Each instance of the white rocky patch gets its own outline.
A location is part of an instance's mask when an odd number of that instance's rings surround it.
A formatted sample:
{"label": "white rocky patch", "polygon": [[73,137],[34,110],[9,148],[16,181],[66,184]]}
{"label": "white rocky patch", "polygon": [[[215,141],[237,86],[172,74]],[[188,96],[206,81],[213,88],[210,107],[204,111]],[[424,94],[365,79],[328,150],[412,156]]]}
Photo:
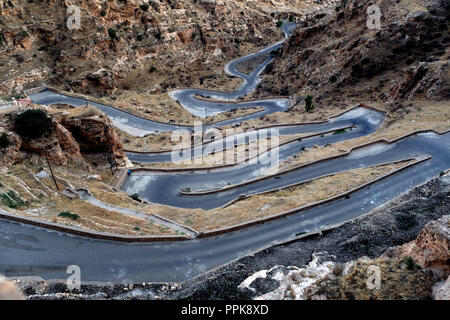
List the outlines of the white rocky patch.
{"label": "white rocky patch", "polygon": [[154,131],[145,130],[134,127],[127,124],[128,120],[127,118],[117,117],[110,117],[115,127],[133,136],[142,137],[143,137],[149,134],[154,133]]}
{"label": "white rocky patch", "polygon": [[[303,300],[308,298],[307,291],[313,291],[314,286],[329,276],[333,274],[335,263],[328,261],[321,263],[319,261],[321,253],[313,253],[311,262],[303,268],[300,268],[292,266],[285,268],[288,270],[287,275],[280,271],[270,276],[270,280],[275,280],[279,282],[279,287],[275,290],[259,296],[254,299],[257,300],[281,300],[288,299]],[[284,267],[277,266],[269,270],[263,270],[256,273],[245,280],[239,285],[239,289],[248,289],[254,292],[256,291],[250,286],[256,279],[266,279],[271,272]]]}
{"label": "white rocky patch", "polygon": [[343,114],[342,115],[332,119],[330,119],[330,122],[333,122],[339,120],[345,120],[359,118],[365,116],[367,116],[370,112],[371,111],[365,108],[360,107],[349,111]]}
{"label": "white rocky patch", "polygon": [[347,159],[359,159],[371,156],[374,156],[388,151],[394,148],[395,144],[376,143],[367,147],[366,147],[352,151],[350,155],[345,158]]}
{"label": "white rocky patch", "polygon": [[156,177],[153,175],[138,175],[134,174],[136,175],[131,175],[128,179],[129,183],[130,182],[127,186],[125,191],[130,194],[135,194],[135,193],[139,194],[143,192],[148,188],[149,188],[153,180],[154,181]]}

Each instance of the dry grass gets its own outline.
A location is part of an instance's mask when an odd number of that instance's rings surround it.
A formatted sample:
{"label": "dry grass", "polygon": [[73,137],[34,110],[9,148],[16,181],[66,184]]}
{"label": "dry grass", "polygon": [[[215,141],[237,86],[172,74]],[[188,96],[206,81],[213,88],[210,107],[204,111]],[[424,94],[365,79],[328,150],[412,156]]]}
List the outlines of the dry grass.
{"label": "dry grass", "polygon": [[128,196],[121,192],[109,193],[91,188],[91,192],[98,198],[107,203],[138,209],[150,213],[156,213],[167,218],[200,231],[207,231],[234,225],[259,218],[275,215],[281,212],[294,209],[307,204],[329,198],[363,184],[402,166],[408,163],[403,163],[379,166],[365,169],[358,169],[319,179],[273,193],[253,196],[245,200],[240,201],[226,208],[220,208],[207,211],[202,209],[185,209],[156,204],[143,204],[127,201]]}
{"label": "dry grass", "polygon": [[[35,180],[30,172],[37,173],[39,167],[31,163],[11,167],[7,172],[0,173],[0,180],[4,186],[0,188],[1,193],[5,192],[10,189],[16,190],[29,204],[13,210],[0,203],[4,209],[19,215],[45,220],[65,225],[96,231],[117,234],[146,236],[150,235],[175,234],[171,230],[146,220],[129,216],[97,207],[79,199],[71,200],[57,192],[51,178]],[[96,188],[102,192],[114,192],[109,186],[100,181],[88,181],[86,173],[77,166],[52,166],[60,189],[64,189],[69,184],[76,188]],[[75,220],[58,216],[62,212],[69,212],[80,217]],[[103,179],[108,180],[112,175],[106,171],[94,172],[101,175]],[[133,201],[129,197],[128,201]]]}
{"label": "dry grass", "polygon": [[[429,300],[432,296],[432,286],[436,283],[437,279],[432,273],[417,269],[410,270],[402,261],[396,260],[378,258],[378,259],[366,261],[361,259],[356,261],[350,269],[347,274],[338,275],[337,279],[321,284],[321,290],[316,294],[325,294],[328,299],[335,300]],[[369,266],[375,266],[381,269],[381,284],[380,289],[371,290],[367,286],[367,278],[374,273],[368,270]]]}

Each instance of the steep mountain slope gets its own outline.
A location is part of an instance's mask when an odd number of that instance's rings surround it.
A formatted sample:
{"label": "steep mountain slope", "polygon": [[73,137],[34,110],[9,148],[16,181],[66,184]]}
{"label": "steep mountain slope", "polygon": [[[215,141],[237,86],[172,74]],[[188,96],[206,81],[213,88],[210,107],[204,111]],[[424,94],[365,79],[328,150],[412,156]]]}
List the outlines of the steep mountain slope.
{"label": "steep mountain slope", "polygon": [[[276,28],[276,22],[281,19],[300,17],[311,8],[323,6],[314,4],[321,1],[302,1],[282,0],[277,2],[267,1],[161,0],[143,1],[139,0],[85,1],[39,0],[27,1],[23,0],[17,1],[0,0],[0,97],[17,94],[25,88],[44,82],[70,90],[88,93],[110,93],[118,89],[150,89],[164,91],[168,88],[180,85],[191,85],[199,81],[199,76],[207,77],[209,73],[201,72],[218,68],[223,69],[223,61],[281,39],[282,31]],[[66,12],[70,4],[80,6],[80,29],[71,30],[65,25],[71,14]]]}
{"label": "steep mountain slope", "polygon": [[277,58],[269,69],[256,95],[263,96],[269,93],[286,94],[315,94],[319,102],[323,100],[332,103],[347,101],[351,99],[368,101],[389,102],[395,100],[412,100],[417,99],[448,100],[450,96],[450,75],[448,61],[449,56],[448,45],[450,41],[449,30],[449,1],[402,0],[398,1],[388,0],[378,1],[381,13],[381,29],[370,29],[367,24],[370,14],[368,10],[372,2],[353,1],[345,1],[339,6],[302,23],[295,34],[285,45]]}

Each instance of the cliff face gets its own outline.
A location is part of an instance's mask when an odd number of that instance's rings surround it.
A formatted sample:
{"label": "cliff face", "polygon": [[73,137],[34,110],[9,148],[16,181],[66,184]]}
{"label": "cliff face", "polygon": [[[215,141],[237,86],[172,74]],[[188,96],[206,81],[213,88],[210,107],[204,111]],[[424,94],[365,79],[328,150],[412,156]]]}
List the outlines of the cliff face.
{"label": "cliff face", "polygon": [[91,113],[89,108],[86,110],[76,110],[87,108],[81,107],[74,110],[81,114],[73,116],[67,111],[58,112],[51,114],[53,125],[53,129],[51,133],[39,139],[24,139],[14,132],[13,116],[1,123],[4,128],[0,127],[0,134],[3,132],[7,133],[9,143],[7,147],[0,149],[0,163],[5,166],[19,161],[22,157],[21,151],[37,154],[44,157],[46,153],[50,161],[62,165],[75,161],[86,166],[83,153],[104,153],[108,151],[112,152],[119,165],[124,164],[126,159],[122,144],[111,121],[103,113],[96,111]]}
{"label": "cliff face", "polygon": [[335,10],[329,10],[324,14],[314,16],[302,23],[293,37],[286,43],[260,86],[258,94],[264,95],[268,93],[291,94],[299,94],[314,93],[319,99],[328,99],[334,101],[343,101],[350,98],[363,98],[367,101],[390,101],[396,99],[448,99],[450,95],[450,75],[446,48],[449,42],[449,2],[437,0],[429,1],[401,1],[385,0],[377,2],[381,11],[381,26],[380,30],[368,28],[368,7],[373,3],[351,0]]}
{"label": "cliff face", "polygon": [[70,5],[78,5],[81,9],[80,30],[68,30],[66,23],[70,15],[66,13],[69,1],[55,0],[13,1],[0,0],[0,50],[2,54],[0,61],[0,95],[16,94],[27,87],[44,82],[67,89],[91,93],[109,93],[121,87],[138,88],[143,84],[134,81],[138,73],[142,72],[141,77],[154,78],[156,74],[149,74],[148,70],[152,65],[162,72],[157,82],[148,81],[148,86],[164,82],[167,78],[163,71],[177,72],[197,61],[205,68],[215,61],[223,61],[242,53],[247,45],[262,46],[281,38],[282,32],[276,28],[276,21],[290,16],[299,17],[310,8],[322,6],[322,1],[301,1],[281,0],[276,3],[269,1],[225,1],[221,0],[147,1],[134,0],[118,1],[71,1]]}

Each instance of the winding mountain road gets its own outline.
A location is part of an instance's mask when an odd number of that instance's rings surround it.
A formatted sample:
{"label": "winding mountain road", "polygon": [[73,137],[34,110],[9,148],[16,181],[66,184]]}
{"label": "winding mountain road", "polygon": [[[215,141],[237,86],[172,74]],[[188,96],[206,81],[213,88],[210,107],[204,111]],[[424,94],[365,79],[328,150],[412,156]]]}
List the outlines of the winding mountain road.
{"label": "winding mountain road", "polygon": [[[409,136],[391,143],[381,143],[355,150],[347,155],[307,166],[258,181],[252,181],[270,168],[262,163],[237,165],[227,169],[171,174],[153,172],[140,174],[135,172],[126,182],[123,189],[130,192],[137,191],[149,201],[187,208],[200,207],[207,209],[220,206],[243,194],[250,195],[285,186],[323,175],[412,157],[429,156],[430,159],[409,167],[391,176],[353,193],[350,198],[341,198],[283,218],[223,235],[181,242],[132,244],[90,239],[12,222],[0,220],[0,272],[8,276],[34,275],[49,279],[67,279],[66,269],[70,265],[79,265],[83,281],[149,282],[166,281],[183,281],[278,241],[282,241],[301,233],[320,229],[358,217],[416,186],[428,181],[450,166],[450,133],[440,134],[428,132]],[[377,130],[384,120],[384,114],[370,109],[358,108],[322,124],[280,127],[280,135],[303,132],[321,132],[353,126],[341,134],[327,134],[289,143],[279,148],[279,159],[284,160],[298,153],[304,147],[328,144],[369,134]],[[258,102],[227,104],[196,99],[197,94],[206,94],[216,99],[236,99],[256,88],[259,74],[269,62],[269,58],[250,75],[239,74],[245,81],[244,85],[234,94],[215,93],[192,89],[173,91],[172,96],[180,101],[181,105],[194,114],[203,116],[203,108],[207,107],[211,114],[238,107],[259,106],[267,107],[262,112],[269,113],[287,109],[288,103],[285,99],[263,100]],[[139,135],[145,132],[169,131],[179,128],[175,125],[158,123],[134,116],[109,106],[89,102],[101,109],[112,118],[117,126]],[[30,96],[36,103],[47,104],[60,102],[78,105],[84,104],[85,100],[66,96],[47,90]],[[195,190],[213,190],[225,187],[211,195],[182,195],[178,192],[187,186]],[[244,57],[227,65],[226,70],[236,76],[235,63],[249,57]],[[281,42],[251,56],[271,51],[281,46]],[[141,161],[156,161],[148,155],[143,155]],[[232,189],[226,187],[229,183],[238,185]],[[232,121],[243,121],[247,116]],[[247,117],[260,117],[261,113]]]}

